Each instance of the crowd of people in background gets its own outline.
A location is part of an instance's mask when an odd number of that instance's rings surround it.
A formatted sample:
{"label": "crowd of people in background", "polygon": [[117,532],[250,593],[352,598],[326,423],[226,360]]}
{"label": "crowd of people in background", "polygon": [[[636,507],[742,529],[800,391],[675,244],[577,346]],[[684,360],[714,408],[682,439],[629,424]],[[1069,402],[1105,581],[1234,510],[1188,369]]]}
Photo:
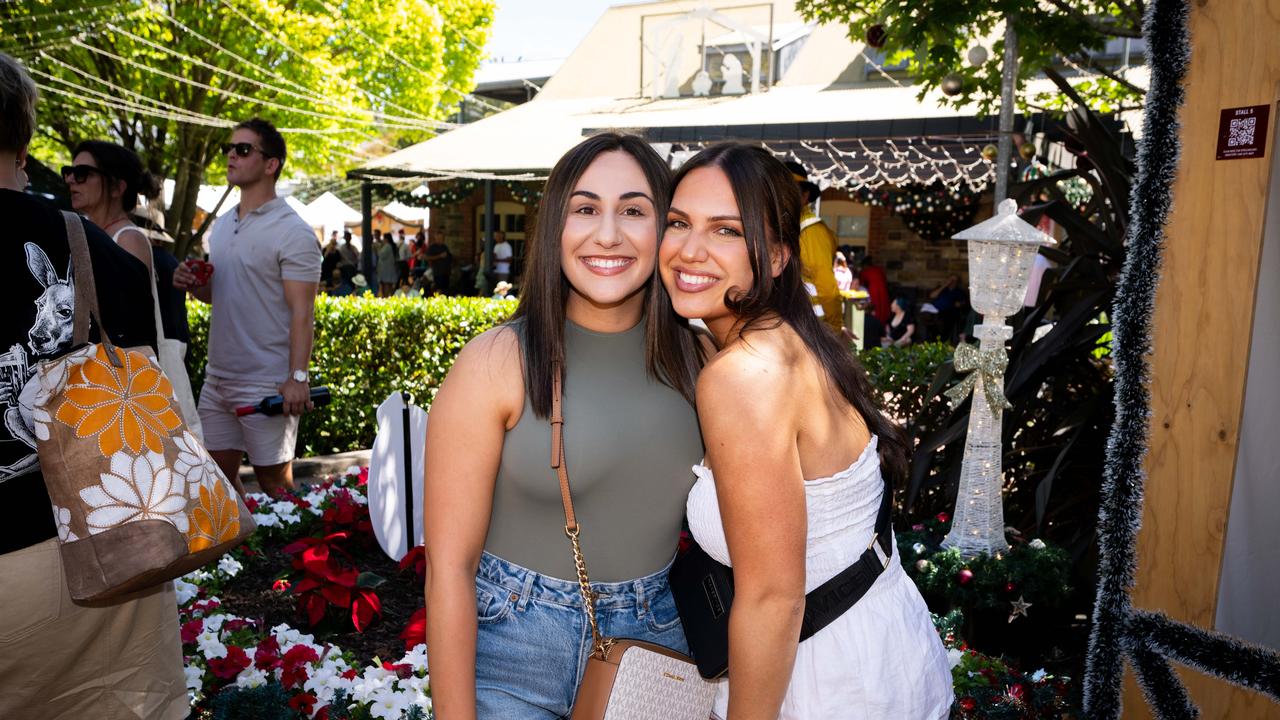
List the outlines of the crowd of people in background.
{"label": "crowd of people in background", "polygon": [[[485,260],[483,250],[470,261],[455,267],[455,256],[441,232],[433,228],[418,230],[410,236],[403,227],[393,232],[373,229],[368,259],[350,230],[343,232],[341,239],[335,229],[322,248],[322,282],[319,291],[332,296],[409,297],[428,297],[434,295],[469,296],[506,296],[512,289],[513,248],[501,231],[494,232],[494,257],[492,277],[484,272]],[[372,267],[365,267],[366,258]]]}

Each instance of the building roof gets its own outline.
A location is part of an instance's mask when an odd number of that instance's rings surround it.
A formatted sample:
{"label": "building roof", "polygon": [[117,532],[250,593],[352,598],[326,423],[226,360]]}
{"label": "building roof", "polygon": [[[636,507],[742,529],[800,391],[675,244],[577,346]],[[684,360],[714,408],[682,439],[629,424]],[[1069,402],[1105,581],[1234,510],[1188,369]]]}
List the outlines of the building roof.
{"label": "building roof", "polygon": [[[932,148],[941,140],[954,146],[934,153],[929,161],[934,166],[961,152],[973,160],[952,175],[973,178],[980,146],[995,139],[996,118],[978,116],[976,107],[949,106],[938,90],[921,96],[920,89],[878,72],[868,61],[864,43],[849,41],[845,25],[805,23],[789,0],[744,7],[740,0],[666,0],[610,7],[533,100],[372,161],[349,173],[353,178],[408,177],[443,179],[452,177],[541,179],[564,153],[592,131],[611,129],[638,131],[655,143],[698,143],[735,139],[783,143],[773,149],[800,159],[809,143],[913,138]],[[770,88],[764,77],[760,93],[691,97],[690,80],[703,68],[710,69],[711,39],[740,44],[767,31],[774,43],[788,46],[774,56],[781,70]],[[662,53],[680,73],[681,97],[653,99],[655,85],[645,77]],[[842,164],[880,164],[877,148],[845,145],[836,155]],[[708,48],[705,57],[697,30],[704,4],[722,13],[736,13],[726,29],[707,20],[703,25]],[[1025,92],[1057,91],[1049,80],[1034,80]],[[674,34],[687,40],[655,50],[655,44]],[[877,171],[875,182],[890,181],[893,176]],[[898,150],[889,147],[890,161]]]}

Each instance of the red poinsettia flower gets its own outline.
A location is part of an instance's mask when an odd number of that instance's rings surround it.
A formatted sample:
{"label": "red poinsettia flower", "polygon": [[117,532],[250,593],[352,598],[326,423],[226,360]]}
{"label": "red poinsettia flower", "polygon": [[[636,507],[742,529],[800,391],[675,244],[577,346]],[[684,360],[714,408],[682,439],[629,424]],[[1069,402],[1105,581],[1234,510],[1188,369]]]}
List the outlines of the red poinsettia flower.
{"label": "red poinsettia flower", "polygon": [[426,609],[423,607],[416,610],[410,618],[404,629],[400,634],[400,638],[404,640],[406,650],[410,650],[417,645],[426,643]]}
{"label": "red poinsettia flower", "polygon": [[960,709],[965,712],[973,712],[976,707],[976,701],[971,697],[963,697],[958,702]]}
{"label": "red poinsettia flower", "polygon": [[375,616],[381,617],[381,602],[374,591],[366,589],[359,589],[352,595],[351,606],[351,616],[353,625],[358,632],[363,632]]}
{"label": "red poinsettia flower", "polygon": [[190,621],[182,624],[180,630],[181,642],[184,644],[190,644],[194,643],[201,632],[203,632],[203,620],[199,619],[194,619]]}
{"label": "red poinsettia flower", "polygon": [[208,660],[209,670],[217,677],[224,680],[230,680],[236,677],[239,673],[250,665],[250,660],[243,648],[235,646],[227,646],[227,655],[222,658],[212,658]]}
{"label": "red poinsettia flower", "polygon": [[402,572],[411,569],[421,579],[425,578],[426,565],[425,546],[419,545],[409,551],[399,562],[399,568]]}
{"label": "red poinsettia flower", "polygon": [[305,645],[295,645],[283,656],[281,668],[282,672],[281,682],[286,688],[303,685],[309,677],[307,670],[309,664],[319,661],[319,656],[313,648]]}

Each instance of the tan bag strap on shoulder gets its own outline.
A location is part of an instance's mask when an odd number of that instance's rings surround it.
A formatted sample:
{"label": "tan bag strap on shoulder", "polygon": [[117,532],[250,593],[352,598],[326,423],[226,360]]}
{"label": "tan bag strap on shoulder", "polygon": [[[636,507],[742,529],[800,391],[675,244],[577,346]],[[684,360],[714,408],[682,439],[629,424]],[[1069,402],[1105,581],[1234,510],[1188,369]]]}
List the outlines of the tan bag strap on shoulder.
{"label": "tan bag strap on shoulder", "polygon": [[93,268],[82,219],[75,213],[62,211],[72,263],[72,280],[74,288],[75,306],[73,312],[73,345],[78,346],[88,343],[91,317],[99,330],[101,344],[108,350],[107,354],[113,365],[119,367],[121,362],[100,316]]}
{"label": "tan bag strap on shoulder", "polygon": [[562,376],[562,367],[557,363],[553,368],[553,385],[551,419],[552,438],[551,445],[551,467],[556,470],[559,481],[565,518],[564,530],[571,543],[580,590],[592,632],[594,653],[603,660],[616,642],[610,638],[603,638],[598,627],[595,604],[595,593],[591,590],[589,578],[579,539],[580,530],[573,507],[563,439]]}

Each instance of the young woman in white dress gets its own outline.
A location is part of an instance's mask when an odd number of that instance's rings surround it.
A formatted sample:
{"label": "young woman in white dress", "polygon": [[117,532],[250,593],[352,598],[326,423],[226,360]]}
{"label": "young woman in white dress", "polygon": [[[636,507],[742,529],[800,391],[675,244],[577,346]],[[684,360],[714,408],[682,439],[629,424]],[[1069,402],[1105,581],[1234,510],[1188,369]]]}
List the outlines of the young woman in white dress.
{"label": "young woman in white dress", "polygon": [[729,678],[719,689],[714,716],[729,720],[847,718],[927,720],[947,717],[953,696],[947,657],[921,596],[894,556],[869,590],[851,609],[802,644],[798,642],[806,594],[852,564],[870,545],[884,486],[882,471],[897,480],[906,472],[906,449],[902,434],[879,410],[875,393],[851,351],[814,316],[801,277],[798,240],[801,199],[790,173],[767,150],[732,143],[703,150],[679,171],[659,257],[660,270],[677,314],[703,320],[722,348],[697,379],[696,399],[707,456],[688,499],[688,522],[696,540],[710,556],[733,567],[736,582],[729,629]]}

